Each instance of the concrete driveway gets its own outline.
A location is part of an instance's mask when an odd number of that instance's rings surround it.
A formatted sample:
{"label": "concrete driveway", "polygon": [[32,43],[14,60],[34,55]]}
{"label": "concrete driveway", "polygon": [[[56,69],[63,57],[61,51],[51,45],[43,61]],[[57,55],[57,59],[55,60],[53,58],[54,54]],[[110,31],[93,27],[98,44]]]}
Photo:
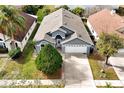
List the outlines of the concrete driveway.
{"label": "concrete driveway", "polygon": [[115,71],[118,76],[118,77],[120,80],[124,80],[124,53],[120,53],[116,54],[114,57],[110,57],[109,60],[110,62],[113,66]]}
{"label": "concrete driveway", "polygon": [[95,86],[91,70],[89,64],[88,60],[86,55],[80,54],[65,54],[64,57],[64,77],[66,81],[65,87],[68,88],[77,88],[75,87],[80,88],[81,88],[85,87],[83,88],[95,87]]}

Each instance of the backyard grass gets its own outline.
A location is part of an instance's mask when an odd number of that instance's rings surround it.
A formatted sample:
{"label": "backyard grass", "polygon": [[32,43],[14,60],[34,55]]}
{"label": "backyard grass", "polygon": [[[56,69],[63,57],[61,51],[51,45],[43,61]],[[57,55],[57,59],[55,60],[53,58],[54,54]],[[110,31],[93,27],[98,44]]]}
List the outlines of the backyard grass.
{"label": "backyard grass", "polygon": [[[118,80],[118,78],[112,66],[110,66],[106,68],[101,65],[104,64],[97,61],[103,61],[103,58],[97,54],[98,55],[92,54],[94,55],[91,55],[88,57],[90,65],[93,75],[94,79],[97,80]],[[104,69],[104,74],[102,71],[100,71]]]}

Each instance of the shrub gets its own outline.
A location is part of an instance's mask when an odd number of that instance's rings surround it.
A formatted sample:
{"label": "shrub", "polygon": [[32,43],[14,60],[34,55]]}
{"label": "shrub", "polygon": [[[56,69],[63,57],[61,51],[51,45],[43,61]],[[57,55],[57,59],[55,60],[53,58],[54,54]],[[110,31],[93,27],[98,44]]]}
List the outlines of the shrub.
{"label": "shrub", "polygon": [[13,50],[9,51],[9,56],[13,59],[15,59],[19,57],[21,53],[21,52],[20,48],[15,48],[17,49],[11,49]]}
{"label": "shrub", "polygon": [[62,57],[58,51],[52,46],[49,44],[47,45],[45,45],[41,50],[37,58],[36,57],[36,61],[35,61],[37,69],[40,70],[46,74],[53,74],[55,72],[61,67],[62,63]]}

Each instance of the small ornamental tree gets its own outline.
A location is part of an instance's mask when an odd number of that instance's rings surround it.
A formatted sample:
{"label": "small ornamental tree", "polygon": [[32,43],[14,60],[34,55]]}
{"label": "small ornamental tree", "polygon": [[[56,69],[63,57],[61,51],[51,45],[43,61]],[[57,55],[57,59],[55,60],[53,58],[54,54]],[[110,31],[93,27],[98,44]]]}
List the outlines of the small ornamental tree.
{"label": "small ornamental tree", "polygon": [[62,61],[62,56],[60,54],[52,45],[48,44],[49,45],[45,45],[41,50],[37,58],[36,57],[36,61],[35,61],[37,69],[40,70],[46,74],[52,74],[58,70],[60,67],[61,69]]}
{"label": "small ornamental tree", "polygon": [[98,50],[99,53],[105,57],[105,63],[108,64],[108,58],[118,52],[118,48],[119,49],[124,47],[124,43],[122,38],[121,38],[117,35],[116,34],[112,34],[102,33],[99,38],[99,39],[96,44],[96,46]]}

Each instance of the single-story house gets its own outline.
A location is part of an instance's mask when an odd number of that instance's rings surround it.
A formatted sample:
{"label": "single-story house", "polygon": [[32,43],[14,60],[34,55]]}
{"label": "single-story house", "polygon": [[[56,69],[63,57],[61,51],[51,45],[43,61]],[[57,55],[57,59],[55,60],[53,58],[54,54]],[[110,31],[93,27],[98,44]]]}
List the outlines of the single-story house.
{"label": "single-story house", "polygon": [[[21,14],[25,19],[25,29],[23,31],[19,31],[18,28],[14,35],[14,39],[16,46],[20,48],[22,52],[27,42],[35,27],[36,23],[36,17],[33,16],[23,12]],[[3,48],[7,48],[9,52],[12,48],[11,38],[8,36],[7,35],[5,32],[4,34],[2,30],[0,30],[0,47]]]}
{"label": "single-story house", "polygon": [[115,14],[117,13],[113,10],[104,9],[92,15],[90,15],[87,21],[87,25],[91,33],[94,37],[96,41],[99,39],[99,36],[101,32],[109,33],[113,33],[117,34],[121,37],[124,38],[124,18],[120,16],[117,14]]}
{"label": "single-story house", "polygon": [[93,43],[83,23],[80,17],[62,8],[58,10],[44,17],[44,18],[34,38],[34,41],[36,41],[36,43],[35,47],[38,54],[42,48],[46,44],[50,44],[57,48],[61,49],[64,53],[89,53],[91,47],[93,47]]}

